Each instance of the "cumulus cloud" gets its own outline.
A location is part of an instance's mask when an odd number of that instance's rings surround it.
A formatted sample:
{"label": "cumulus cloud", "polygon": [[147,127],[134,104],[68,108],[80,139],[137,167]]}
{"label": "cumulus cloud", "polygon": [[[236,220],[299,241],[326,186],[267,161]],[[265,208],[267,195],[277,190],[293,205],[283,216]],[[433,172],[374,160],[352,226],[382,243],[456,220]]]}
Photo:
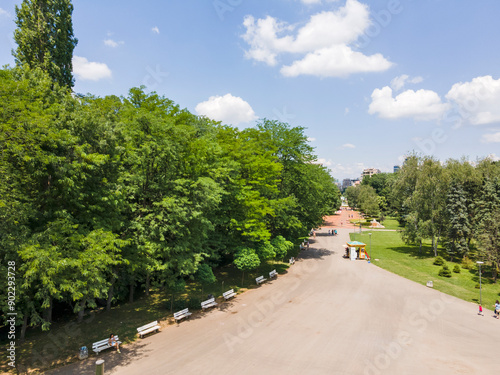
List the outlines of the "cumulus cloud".
{"label": "cumulus cloud", "polygon": [[250,16],[245,17],[243,24],[247,32],[241,37],[248,43],[249,48],[245,53],[245,57],[273,66],[277,65],[279,56],[285,54],[302,56],[280,70],[283,75],[293,77],[304,74],[325,77],[344,77],[353,73],[382,71],[386,70],[393,64],[380,54],[367,56],[360,52],[354,51],[351,47],[371,24],[368,6],[356,0],[347,0],[344,6],[335,11],[324,11],[314,15],[301,27],[289,24],[270,16],[257,20]]}
{"label": "cumulus cloud", "polygon": [[322,77],[346,77],[353,73],[372,72],[376,72],[390,68],[392,64],[388,61],[380,54],[376,54],[367,56],[359,52],[354,51],[349,47],[345,45],[337,45],[331,47],[318,50],[308,54],[301,60],[295,61],[289,66],[283,66],[280,71],[284,76],[293,77],[301,75],[310,75]]}
{"label": "cumulus cloud", "polygon": [[372,101],[369,106],[369,114],[378,114],[379,117],[387,119],[412,118],[419,120],[435,120],[440,118],[451,106],[447,103],[443,103],[437,93],[433,91],[420,89],[416,91],[410,90],[405,91],[393,98],[393,90],[387,86],[381,89],[375,89],[371,95]]}
{"label": "cumulus cloud", "polygon": [[340,147],[344,149],[348,148],[352,149],[356,148],[356,146],[352,144],[348,143],[345,144]]}
{"label": "cumulus cloud", "polygon": [[316,138],[312,137],[308,137],[307,139],[309,142],[313,142],[316,141]]}
{"label": "cumulus cloud", "polygon": [[500,143],[500,132],[496,132],[496,133],[483,134],[481,141],[484,143]]}
{"label": "cumulus cloud", "polygon": [[160,34],[160,31],[158,27],[156,26],[152,28],[151,31],[156,34]]}
{"label": "cumulus cloud", "polygon": [[104,39],[104,44],[107,46],[114,48],[118,47],[119,45],[123,45],[124,43],[124,41],[118,41],[118,42],[111,39],[106,39],[105,41]]}
{"label": "cumulus cloud", "polygon": [[492,161],[500,161],[500,157],[493,153],[490,154],[486,157]]}
{"label": "cumulus cloud", "polygon": [[481,76],[473,79],[469,82],[462,83],[462,82],[454,84],[446,96],[447,99],[454,102],[460,107],[462,116],[474,125],[488,124],[493,123],[500,122],[500,107],[498,104],[500,101],[500,79],[496,80],[489,76]]}
{"label": "cumulus cloud", "polygon": [[11,16],[10,13],[5,10],[1,8],[0,9],[0,16],[4,16],[9,17]]}
{"label": "cumulus cloud", "polygon": [[85,80],[97,81],[101,79],[107,78],[111,78],[112,74],[111,70],[109,68],[105,63],[93,62],[88,61],[86,58],[78,56],[74,56],[72,61],[73,65],[73,72],[78,79]]}
{"label": "cumulus cloud", "polygon": [[396,91],[398,91],[402,89],[405,85],[407,83],[415,84],[419,83],[423,81],[423,78],[419,76],[411,78],[411,77],[405,74],[402,75],[394,78],[391,82],[391,88]]}
{"label": "cumulus cloud", "polygon": [[319,158],[312,164],[319,164],[326,167],[330,167],[333,164],[331,160],[327,160],[323,158]]}
{"label": "cumulus cloud", "polygon": [[250,105],[240,97],[236,97],[228,93],[223,96],[212,96],[206,101],[200,103],[194,108],[199,115],[203,115],[215,120],[225,123],[235,125],[242,123],[247,123],[256,120],[257,118],[254,111]]}

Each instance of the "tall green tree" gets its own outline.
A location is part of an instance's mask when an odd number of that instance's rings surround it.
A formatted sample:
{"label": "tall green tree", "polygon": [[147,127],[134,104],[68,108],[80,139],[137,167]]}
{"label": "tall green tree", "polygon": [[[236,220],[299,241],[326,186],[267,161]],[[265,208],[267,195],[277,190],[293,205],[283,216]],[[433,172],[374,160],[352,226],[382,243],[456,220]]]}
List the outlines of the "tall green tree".
{"label": "tall green tree", "polygon": [[74,83],[72,68],[73,51],[79,41],[74,37],[72,19],[73,6],[70,0],[24,0],[19,8],[16,4],[16,21],[17,28],[14,33],[14,39],[18,46],[13,55],[18,66],[26,65],[33,69],[38,67],[47,72],[53,81],[58,83],[62,87],[72,88]]}
{"label": "tall green tree", "polygon": [[471,232],[471,228],[467,206],[466,195],[462,185],[453,183],[450,187],[447,197],[447,202],[446,207],[449,218],[447,251],[450,256],[452,261],[454,257],[461,257],[465,255],[469,252],[468,239]]}

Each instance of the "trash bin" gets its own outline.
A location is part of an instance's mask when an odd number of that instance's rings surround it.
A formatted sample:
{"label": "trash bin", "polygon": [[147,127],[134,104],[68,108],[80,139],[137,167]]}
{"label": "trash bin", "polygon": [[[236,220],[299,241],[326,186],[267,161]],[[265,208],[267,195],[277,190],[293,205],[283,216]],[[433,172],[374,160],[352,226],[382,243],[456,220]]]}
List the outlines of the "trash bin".
{"label": "trash bin", "polygon": [[86,346],[84,346],[80,348],[79,357],[80,361],[81,360],[88,358],[88,350]]}
{"label": "trash bin", "polygon": [[104,375],[104,360],[97,360],[96,363],[96,375]]}

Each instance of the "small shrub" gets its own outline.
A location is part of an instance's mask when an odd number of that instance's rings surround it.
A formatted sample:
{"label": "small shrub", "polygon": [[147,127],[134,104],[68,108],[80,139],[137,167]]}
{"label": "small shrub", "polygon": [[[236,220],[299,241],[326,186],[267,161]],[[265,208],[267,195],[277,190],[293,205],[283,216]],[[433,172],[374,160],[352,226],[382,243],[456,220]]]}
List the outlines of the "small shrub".
{"label": "small shrub", "polygon": [[453,271],[453,272],[458,274],[459,273],[461,272],[461,269],[459,265],[458,264],[454,266]]}
{"label": "small shrub", "polygon": [[441,256],[437,256],[439,257],[436,257],[433,263],[435,265],[440,266],[444,265],[445,261]]}
{"label": "small shrub", "polygon": [[480,286],[478,282],[475,286],[475,289],[480,289]]}
{"label": "small shrub", "polygon": [[438,275],[444,277],[452,277],[452,274],[448,266],[447,265],[443,265],[443,266],[439,272]]}
{"label": "small shrub", "polygon": [[465,255],[461,263],[461,268],[469,270],[473,269],[475,267],[475,263],[470,259],[466,256]]}

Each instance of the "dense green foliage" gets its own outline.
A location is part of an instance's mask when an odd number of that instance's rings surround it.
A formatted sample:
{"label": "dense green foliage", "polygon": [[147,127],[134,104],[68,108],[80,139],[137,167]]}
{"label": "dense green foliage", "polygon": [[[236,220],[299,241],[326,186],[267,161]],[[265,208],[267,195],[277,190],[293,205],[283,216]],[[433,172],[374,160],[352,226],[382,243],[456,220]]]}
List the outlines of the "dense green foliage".
{"label": "dense green foliage", "polygon": [[[340,205],[339,193],[329,172],[318,164],[302,128],[264,119],[254,128],[239,130],[192,114],[156,93],[146,94],[142,88],[133,88],[127,97],[74,97],[42,70],[25,67],[0,71],[0,170],[3,182],[0,186],[0,254],[2,267],[15,260],[18,282],[16,306],[24,333],[28,325],[41,325],[46,329],[50,327],[53,306],[61,308],[71,307],[81,321],[85,310],[133,299],[137,289],[148,293],[151,287],[175,289],[189,279],[197,279],[205,283],[214,282],[212,268],[233,263],[237,268],[246,271],[271,258],[282,258],[314,227],[321,224],[323,216],[337,210]],[[7,305],[1,305],[2,311],[7,313]]]}
{"label": "dense green foliage", "polygon": [[430,239],[436,257],[438,242],[443,243],[452,262],[455,258],[471,257],[486,261],[486,269],[490,269],[492,278],[496,280],[500,265],[500,171],[500,163],[487,158],[474,163],[463,160],[449,160],[444,164],[430,157],[413,156],[408,157],[392,184],[391,203],[399,217],[403,228],[402,237],[407,244],[418,244],[421,249],[423,239]]}
{"label": "dense green foliage", "polygon": [[47,72],[53,81],[64,87],[73,87],[74,83],[72,72],[72,65],[73,51],[78,42],[73,33],[72,18],[73,6],[70,0],[24,0],[19,8],[16,4],[16,22],[17,28],[14,34],[14,39],[18,46],[13,53],[18,66],[26,65],[32,69],[37,67]]}

